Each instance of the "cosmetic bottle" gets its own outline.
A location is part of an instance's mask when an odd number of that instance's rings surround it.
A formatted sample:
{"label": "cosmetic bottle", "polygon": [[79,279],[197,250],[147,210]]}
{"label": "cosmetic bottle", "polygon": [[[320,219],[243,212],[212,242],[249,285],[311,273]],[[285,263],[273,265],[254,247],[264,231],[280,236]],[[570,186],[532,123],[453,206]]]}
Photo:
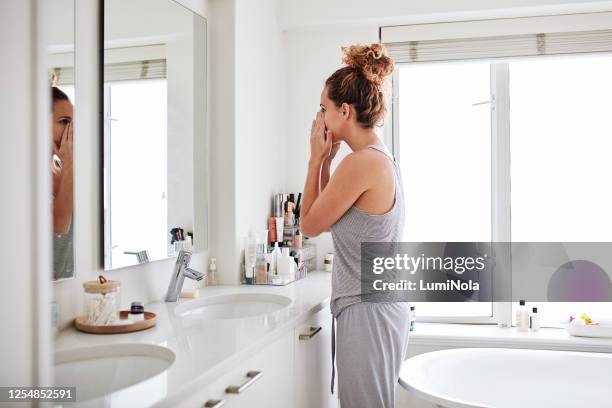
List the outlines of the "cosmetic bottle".
{"label": "cosmetic bottle", "polygon": [[145,320],[144,317],[144,308],[142,304],[142,302],[136,302],[136,301],[131,303],[131,307],[129,312],[128,315],[128,319],[133,322],[136,322]]}
{"label": "cosmetic bottle", "polygon": [[268,233],[269,233],[268,229],[264,229],[259,236],[260,240],[259,239],[258,244],[263,244],[264,246],[264,254],[267,253],[268,245],[268,240],[267,242],[268,237]]}
{"label": "cosmetic bottle", "polygon": [[531,330],[535,332],[539,330],[540,326],[540,316],[539,316],[537,307],[533,307],[532,309],[532,313],[530,317],[530,326]]}
{"label": "cosmetic bottle", "polygon": [[333,261],[334,255],[333,253],[329,253],[325,256],[324,261],[324,270],[327,272],[332,272],[333,270]]}
{"label": "cosmetic bottle", "polygon": [[215,286],[218,284],[217,281],[216,271],[217,269],[216,262],[216,258],[211,258],[209,267],[208,286]]}
{"label": "cosmetic bottle", "polygon": [[298,276],[299,270],[300,258],[297,250],[290,250],[290,256],[293,261],[292,269],[291,274],[291,280],[294,280],[299,279],[299,274]]}
{"label": "cosmetic bottle", "polygon": [[522,310],[526,309],[525,304],[525,300],[520,300],[519,303],[519,305],[515,312],[515,323],[517,327],[519,326],[520,318],[520,314]]}
{"label": "cosmetic bottle", "polygon": [[298,248],[302,248],[302,237],[301,232],[297,228],[294,238],[294,247]]}
{"label": "cosmetic bottle", "polygon": [[278,274],[277,273],[278,266],[278,259],[281,255],[281,251],[278,242],[274,242],[274,247],[271,253],[270,262],[271,266],[270,267],[270,273],[274,275]]}
{"label": "cosmetic bottle", "polygon": [[274,216],[268,218],[268,242],[273,243],[277,241],[276,230],[276,220]]}
{"label": "cosmetic bottle", "polygon": [[266,259],[265,244],[259,244],[257,252],[255,270],[255,284],[264,284],[268,283],[268,271]]}
{"label": "cosmetic bottle", "polygon": [[255,266],[257,254],[257,245],[259,240],[257,235],[252,228],[249,232],[245,249],[245,276],[247,284],[253,284],[255,276]]}
{"label": "cosmetic bottle", "polygon": [[518,309],[516,314],[517,320],[516,324],[517,324],[518,331],[522,331],[523,332],[528,330],[529,328],[529,313],[526,307],[525,306],[525,302],[524,300],[520,300],[519,305],[519,309]]}
{"label": "cosmetic bottle", "polygon": [[276,232],[276,237],[275,242],[283,242],[284,237],[283,236],[284,227],[283,206],[283,198],[282,194],[276,194],[274,202],[274,216]]}
{"label": "cosmetic bottle", "polygon": [[291,257],[289,253],[289,248],[284,247],[281,252],[281,256],[278,258],[277,265],[277,272],[280,276],[283,283],[287,283],[291,281],[291,277],[295,263]]}
{"label": "cosmetic bottle", "polygon": [[295,204],[295,197],[293,193],[291,193],[289,194],[288,203],[288,210],[292,215],[294,214]]}
{"label": "cosmetic bottle", "polygon": [[293,228],[294,227],[293,214],[289,209],[291,204],[289,201],[285,203],[284,228],[283,226],[283,241],[286,246],[293,246],[294,231]]}

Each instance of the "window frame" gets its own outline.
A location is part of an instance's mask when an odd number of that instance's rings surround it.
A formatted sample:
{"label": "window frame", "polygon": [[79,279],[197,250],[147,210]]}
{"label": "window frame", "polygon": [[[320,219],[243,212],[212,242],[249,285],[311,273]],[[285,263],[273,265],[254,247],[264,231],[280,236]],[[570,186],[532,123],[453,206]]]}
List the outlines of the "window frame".
{"label": "window frame", "polygon": [[[490,62],[490,97],[491,133],[491,220],[492,242],[510,242],[510,173],[509,169],[510,155],[510,147],[509,132],[510,128],[509,105],[509,79],[507,62]],[[512,306],[510,302],[492,302],[491,316],[418,316],[418,321],[444,323],[497,324],[507,327],[511,324],[511,312]],[[399,118],[399,74],[397,69],[392,73],[391,84],[392,88],[391,119],[391,126],[386,126],[384,134],[385,141],[392,151],[397,160],[401,163],[400,151]]]}

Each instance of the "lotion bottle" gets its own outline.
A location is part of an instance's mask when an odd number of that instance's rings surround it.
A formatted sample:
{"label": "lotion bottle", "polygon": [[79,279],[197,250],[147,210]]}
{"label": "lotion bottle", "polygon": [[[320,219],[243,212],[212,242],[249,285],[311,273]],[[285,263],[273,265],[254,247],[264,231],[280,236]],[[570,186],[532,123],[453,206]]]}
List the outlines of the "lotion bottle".
{"label": "lotion bottle", "polygon": [[255,276],[255,268],[257,253],[257,245],[259,240],[257,235],[253,229],[250,229],[245,250],[245,276],[247,284],[253,284]]}
{"label": "lotion bottle", "polygon": [[525,301],[521,299],[519,309],[517,312],[517,323],[518,331],[524,332],[529,330],[529,313],[526,308],[525,305]]}
{"label": "lotion bottle", "polygon": [[537,307],[533,307],[532,309],[532,313],[530,317],[530,326],[531,330],[535,332],[539,330],[540,326],[540,316],[539,316]]}
{"label": "lotion bottle", "polygon": [[525,300],[519,300],[519,305],[515,312],[515,323],[518,328],[520,323],[521,311],[522,311],[526,309],[525,304]]}
{"label": "lotion bottle", "polygon": [[295,263],[293,259],[289,254],[289,248],[283,247],[281,254],[277,261],[277,271],[281,278],[283,283],[287,283],[291,281],[291,277],[293,270],[293,266]]}
{"label": "lotion bottle", "polygon": [[270,272],[273,274],[277,274],[277,269],[278,259],[281,255],[281,251],[278,242],[274,242],[274,247],[271,253],[271,261]]}
{"label": "lotion bottle", "polygon": [[216,272],[217,268],[216,263],[216,258],[211,258],[209,268],[209,274],[207,282],[209,286],[216,286],[217,284],[217,279]]}

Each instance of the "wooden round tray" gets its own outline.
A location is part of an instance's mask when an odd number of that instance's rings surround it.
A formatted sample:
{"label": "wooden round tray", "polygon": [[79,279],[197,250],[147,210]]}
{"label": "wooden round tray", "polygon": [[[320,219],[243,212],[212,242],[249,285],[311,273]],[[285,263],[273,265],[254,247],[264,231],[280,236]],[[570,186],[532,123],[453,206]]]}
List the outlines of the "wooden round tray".
{"label": "wooden round tray", "polygon": [[[74,319],[75,328],[84,332],[96,334],[112,334],[127,333],[149,329],[156,325],[156,314],[154,313],[145,311],[144,314],[145,320],[136,322],[129,324],[99,326],[87,324],[87,316],[80,316]],[[129,311],[123,309],[120,313],[120,319],[127,319]]]}

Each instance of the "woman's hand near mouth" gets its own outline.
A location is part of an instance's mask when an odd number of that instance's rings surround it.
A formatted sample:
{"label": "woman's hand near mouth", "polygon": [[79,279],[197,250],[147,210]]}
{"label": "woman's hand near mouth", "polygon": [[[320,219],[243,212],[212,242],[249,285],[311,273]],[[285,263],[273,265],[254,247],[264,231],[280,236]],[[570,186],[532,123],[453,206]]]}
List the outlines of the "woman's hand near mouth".
{"label": "woman's hand near mouth", "polygon": [[332,136],[330,131],[326,131],[322,112],[317,112],[316,118],[312,123],[310,140],[311,150],[311,160],[314,160],[320,163],[331,155],[332,147]]}

